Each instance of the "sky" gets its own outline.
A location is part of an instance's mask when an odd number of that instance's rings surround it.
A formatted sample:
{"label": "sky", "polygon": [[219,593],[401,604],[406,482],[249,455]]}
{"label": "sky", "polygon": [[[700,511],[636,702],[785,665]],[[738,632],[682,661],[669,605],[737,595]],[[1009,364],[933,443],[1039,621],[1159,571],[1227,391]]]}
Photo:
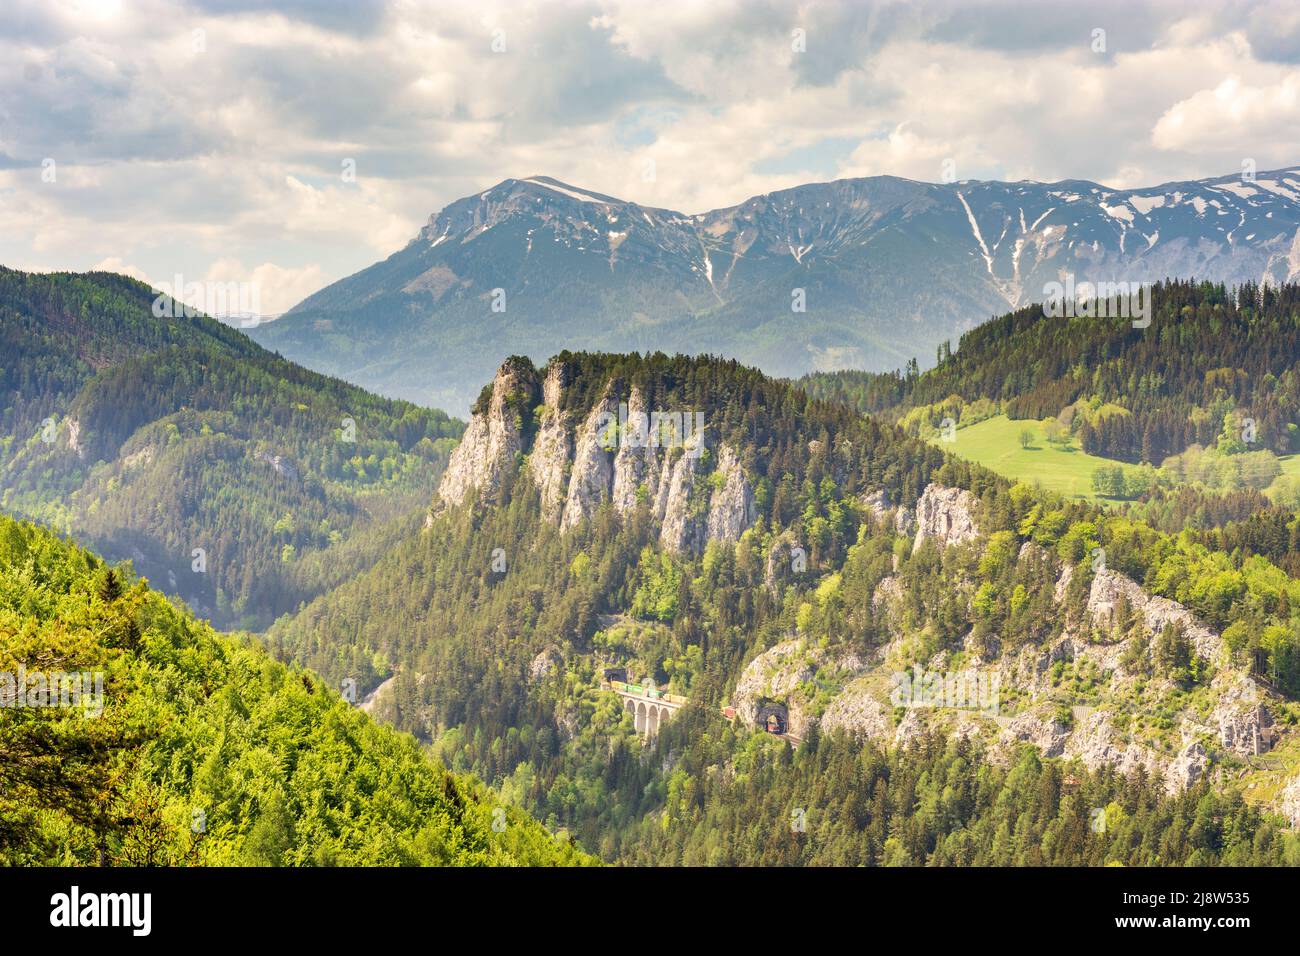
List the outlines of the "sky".
{"label": "sky", "polygon": [[1250,159],[1260,171],[1300,164],[1300,3],[1290,0],[1203,2],[779,2],[772,0],[600,0],[595,2],[299,0],[5,0],[0,16],[0,264],[26,270],[111,269],[152,282],[243,282],[257,286],[262,313],[281,313],[311,292],[401,249],[442,206],[506,179],[542,175],[646,205],[696,213],[801,183],[884,173],[916,179],[1086,179],[1121,188],[1235,173]]}

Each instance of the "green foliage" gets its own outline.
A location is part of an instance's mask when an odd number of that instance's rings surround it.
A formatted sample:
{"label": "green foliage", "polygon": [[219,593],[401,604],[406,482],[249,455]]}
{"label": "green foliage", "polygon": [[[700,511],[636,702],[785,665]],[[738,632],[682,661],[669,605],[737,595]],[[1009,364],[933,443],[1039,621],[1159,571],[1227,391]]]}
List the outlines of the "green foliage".
{"label": "green foliage", "polygon": [[[1246,569],[1122,516],[1004,481],[873,422],[854,419],[726,363],[658,357],[572,356],[574,393],[594,403],[610,387],[640,386],[661,396],[651,405],[690,406],[690,394],[772,494],[755,524],[735,545],[710,544],[701,555],[665,553],[648,503],[621,515],[608,506],[564,534],[540,517],[540,494],[526,470],[507,481],[497,506],[450,508],[359,577],[276,625],[270,636],[280,654],[330,674],[363,673],[370,688],[394,672],[367,664],[385,657],[397,676],[382,716],[432,742],[451,767],[480,775],[549,825],[570,828],[582,844],[610,861],[706,863],[1149,862],[1281,861],[1286,851],[1277,820],[1246,809],[1232,793],[1214,796],[1213,833],[1188,842],[1184,798],[1166,798],[1162,782],[1092,781],[1100,806],[1115,803],[1131,826],[1121,842],[1060,840],[1080,809],[1058,793],[1032,824],[1015,821],[1062,774],[1058,764],[1041,761],[1011,777],[969,752],[960,758],[882,755],[849,740],[812,738],[797,749],[720,717],[746,665],[767,649],[798,636],[802,661],[821,653],[870,660],[902,632],[920,660],[977,648],[1003,654],[1052,645],[1086,600],[1095,548],[1105,547],[1110,565],[1223,625],[1244,602],[1282,614],[1277,569],[1265,561]],[[870,515],[860,496],[882,488],[893,501],[912,501],[927,480],[969,489],[977,498],[983,540],[962,548],[921,547]],[[615,665],[692,700],[649,745],[637,738],[616,696],[598,689],[601,669]],[[817,714],[849,679],[823,667],[793,690]],[[788,832],[793,807],[851,809],[807,842]],[[1061,663],[1056,674],[1063,717],[1102,677]],[[1177,645],[1158,666],[1194,691],[1217,663],[1183,658]],[[488,574],[491,547],[526,556],[505,577]],[[551,679],[530,678],[532,661],[555,652],[565,661]],[[791,542],[807,549],[807,571],[785,573]],[[888,613],[877,607],[877,589],[888,576],[897,595]],[[1059,597],[1057,557],[1075,565],[1070,585]],[[1156,733],[1165,717],[1153,714],[1133,732]],[[1138,639],[1135,672],[1154,656]],[[576,398],[566,410],[580,421],[590,409]],[[975,795],[951,804],[945,790]],[[1116,615],[1136,634],[1131,613]]]}
{"label": "green foliage", "polygon": [[144,586],[41,529],[0,516],[0,673],[82,671],[104,674],[103,708],[98,717],[76,708],[0,708],[0,864],[221,865],[526,865],[582,863],[586,859],[512,808],[494,829],[494,797],[480,784],[453,776],[424,756],[411,738],[375,724],[313,675],[275,663],[258,647],[216,634]]}
{"label": "green foliage", "polygon": [[[1010,419],[1059,419],[1087,454],[1133,463],[1157,463],[1194,445],[1221,447],[1227,458],[1244,451],[1266,450],[1281,456],[1299,450],[1300,380],[1293,372],[1294,358],[1300,351],[1300,285],[1246,284],[1231,291],[1219,284],[1179,280],[1157,283],[1150,292],[1154,311],[1150,327],[1138,329],[1125,319],[1048,317],[1036,304],[985,323],[962,335],[957,352],[926,374],[842,372],[806,376],[799,384],[816,397],[842,400],[864,412],[884,414],[908,424],[917,410],[933,425],[932,410],[941,404],[950,409],[983,401],[997,404]],[[1250,442],[1241,428],[1244,417],[1254,420]]]}
{"label": "green foliage", "polygon": [[[784,744],[758,737],[729,774],[708,771],[729,758],[722,738],[673,770],[663,786],[663,815],[640,823],[628,862],[650,865],[991,866],[1107,865],[1146,866],[1201,865],[1278,865],[1295,861],[1298,841],[1278,819],[1266,817],[1234,795],[1214,794],[1204,781],[1174,799],[1165,796],[1161,782],[1140,774],[1126,779],[1112,771],[1092,772],[1043,759],[1025,747],[1008,766],[986,760],[986,755],[964,742],[929,737],[908,751],[884,751],[837,736],[789,752]],[[1100,834],[1090,825],[1093,807],[1106,807],[1106,826]],[[1065,786],[1068,771],[1078,784]]]}
{"label": "green foliage", "polygon": [[640,561],[640,582],[632,599],[631,613],[638,617],[671,623],[678,613],[678,596],[682,581],[682,573],[667,553],[656,554],[651,548],[642,550]]}

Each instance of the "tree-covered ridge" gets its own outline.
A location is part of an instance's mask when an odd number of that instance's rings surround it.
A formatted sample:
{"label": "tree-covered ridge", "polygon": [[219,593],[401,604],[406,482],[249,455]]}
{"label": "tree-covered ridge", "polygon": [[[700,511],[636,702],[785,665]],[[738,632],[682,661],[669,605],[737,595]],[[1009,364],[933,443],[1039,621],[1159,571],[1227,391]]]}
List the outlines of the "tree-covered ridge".
{"label": "tree-covered ridge", "polygon": [[103,673],[102,713],[80,708],[0,707],[0,863],[15,865],[567,865],[587,861],[565,839],[553,837],[519,811],[500,806],[482,784],[450,774],[426,757],[410,738],[373,723],[313,674],[279,665],[253,644],[222,636],[92,554],[30,524],[0,516],[0,674]]}
{"label": "tree-covered ridge", "polygon": [[155,317],[153,291],[133,280],[107,274],[33,276],[0,271],[0,334],[6,338],[0,393],[7,434],[0,441],[0,501],[4,508],[73,531],[114,558],[132,558],[140,571],[221,623],[261,627],[370,561],[398,532],[394,523],[422,509],[462,425],[442,413],[383,398],[286,362],[210,317]]}
{"label": "tree-covered ridge", "polygon": [[[974,756],[939,760],[935,767],[964,797],[942,813],[946,789],[934,777],[912,786],[904,757],[861,775],[862,743],[835,734],[804,742],[794,759],[812,761],[793,773],[783,745],[722,717],[749,667],[773,647],[797,643],[810,668],[788,693],[817,717],[862,673],[864,679],[940,659],[948,669],[1049,654],[1066,629],[1101,647],[1136,635],[1134,616],[1122,613],[1112,628],[1094,623],[1087,608],[1095,555],[1151,592],[1180,602],[1224,635],[1228,650],[1220,660],[1196,660],[1178,633],[1126,662],[1135,682],[1121,686],[1085,665],[1050,665],[1047,713],[1021,688],[1008,688],[1006,715],[1072,719],[1072,705],[1108,708],[1127,739],[1168,761],[1180,746],[1178,719],[1216,707],[1215,675],[1253,672],[1293,695],[1300,690],[1300,588],[1266,560],[1212,550],[1192,535],[1165,535],[1139,522],[1005,481],[900,432],[724,361],[653,356],[567,356],[578,420],[611,386],[619,397],[634,384],[658,396],[650,408],[701,407],[717,440],[733,442],[755,484],[756,521],[734,545],[713,542],[697,557],[663,550],[648,502],[623,515],[607,506],[567,533],[540,519],[540,494],[525,466],[491,503],[448,509],[376,565],[271,630],[280,653],[339,679],[354,675],[368,688],[393,678],[379,713],[435,744],[451,767],[473,771],[552,826],[566,826],[602,858],[627,862],[1188,862],[1283,859],[1278,819],[1243,808],[1231,792],[1169,798],[1158,781],[1143,782],[1119,801],[1136,824],[1117,847],[1054,836],[1077,828],[1080,803],[1057,798],[1067,775],[1086,777],[1081,793],[1118,800],[1119,786],[1045,760],[1020,772],[1013,782],[1055,794],[1009,849],[988,843],[1018,812],[991,797],[1007,780]],[[971,492],[981,533],[974,543],[944,549],[879,511],[880,496],[910,508],[929,481]],[[639,739],[616,697],[598,688],[602,670],[618,666],[692,702],[649,746]],[[783,815],[812,804],[833,815],[814,848],[782,831]],[[1192,806],[1204,797],[1217,837],[1187,841],[1177,835]],[[1216,763],[1245,772],[1250,765],[1206,740]],[[837,781],[809,805],[805,784],[830,774]],[[1283,700],[1273,705],[1283,726],[1292,727],[1300,711]],[[883,839],[903,829],[913,835],[888,853]],[[885,716],[891,738],[903,717],[893,711]],[[874,816],[878,789],[889,813]],[[1058,594],[1061,569],[1073,572]]]}
{"label": "tree-covered ridge", "polygon": [[[754,503],[758,513],[784,524],[803,512],[811,503],[830,494],[828,485],[838,486],[834,496],[846,498],[871,489],[882,489],[899,500],[919,496],[931,471],[944,461],[942,453],[922,442],[902,442],[891,426],[863,418],[840,403],[814,400],[800,390],[735,361],[709,356],[560,352],[554,359],[565,371],[561,410],[582,419],[606,393],[624,403],[636,391],[650,411],[702,413],[709,447],[729,445],[738,450],[743,468],[755,478]],[[492,385],[488,385],[474,407],[486,408]],[[527,358],[513,357],[509,361],[531,364]],[[989,481],[993,474],[975,468]]]}
{"label": "tree-covered ridge", "polygon": [[111,273],[25,273],[0,266],[0,397],[0,430],[9,435],[34,431],[46,415],[63,412],[80,389],[99,370],[115,367],[133,357],[170,347],[211,347],[242,357],[264,352],[240,332],[208,317],[179,315],[174,319],[157,319],[151,314],[157,292],[134,279]]}
{"label": "tree-covered ridge", "polygon": [[1230,290],[1219,284],[1167,280],[1152,287],[1153,316],[1149,327],[1137,328],[1126,318],[1048,316],[1038,304],[1004,315],[963,334],[956,352],[941,347],[937,366],[919,375],[914,364],[904,371],[881,375],[850,372],[811,375],[800,382],[815,396],[845,401],[868,413],[887,412],[898,419],[915,409],[958,411],[981,400],[1000,404],[1009,417],[1041,419],[1080,415],[1076,428],[1084,451],[1105,457],[1156,464],[1194,445],[1217,446],[1224,434],[1226,416],[1253,420],[1255,447],[1286,455],[1300,448],[1296,422],[1300,420],[1300,285],[1246,285]]}

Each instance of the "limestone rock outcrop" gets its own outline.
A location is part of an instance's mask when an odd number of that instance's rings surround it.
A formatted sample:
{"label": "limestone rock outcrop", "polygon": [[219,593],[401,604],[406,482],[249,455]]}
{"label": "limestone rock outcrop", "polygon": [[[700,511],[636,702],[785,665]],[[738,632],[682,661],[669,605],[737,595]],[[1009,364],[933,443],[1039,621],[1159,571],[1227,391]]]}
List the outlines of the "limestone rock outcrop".
{"label": "limestone rock outcrop", "polygon": [[1279,803],[1279,810],[1290,822],[1293,827],[1300,828],[1300,775],[1296,775],[1283,789]]}
{"label": "limestone rock outcrop", "polygon": [[975,516],[979,500],[969,491],[931,483],[925,489],[917,503],[915,513],[916,531],[913,550],[918,549],[926,538],[934,538],[943,546],[966,543],[978,537],[980,532]]}
{"label": "limestone rock outcrop", "polygon": [[707,539],[728,542],[738,541],[741,535],[755,520],[755,511],[752,488],[733,449],[726,444],[718,449],[716,473],[720,477],[710,499],[706,529]]}
{"label": "limestone rock outcrop", "polygon": [[499,493],[523,446],[524,423],[519,408],[532,410],[537,384],[535,374],[531,367],[518,360],[507,360],[498,371],[492,383],[492,394],[485,411],[473,415],[460,442],[454,450],[437,491],[443,503],[461,505],[473,491],[484,500]]}
{"label": "limestone rock outcrop", "polygon": [[895,731],[894,738],[894,746],[901,750],[906,750],[923,738],[927,730],[926,723],[921,714],[921,709],[915,708],[908,708]]}
{"label": "limestone rock outcrop", "polygon": [[531,684],[548,677],[559,666],[563,664],[563,657],[558,647],[550,646],[537,654],[530,663],[528,673],[528,679]]}
{"label": "limestone rock outcrop", "polygon": [[73,418],[68,421],[69,429],[68,448],[75,453],[80,458],[84,460],[86,456],[86,451],[80,441],[81,426],[78,419]]}
{"label": "limestone rock outcrop", "polygon": [[555,363],[549,368],[542,387],[543,407],[539,428],[529,457],[530,470],[540,493],[543,517],[549,522],[558,523],[561,519],[569,488],[569,471],[572,449],[567,417],[562,413],[560,405],[565,379],[565,367],[560,363]]}
{"label": "limestone rock outcrop", "polygon": [[1214,663],[1218,662],[1222,649],[1222,640],[1215,632],[1205,626],[1183,605],[1165,598],[1151,595],[1134,581],[1120,572],[1106,569],[1097,572],[1093,579],[1087,605],[1088,613],[1095,623],[1107,626],[1111,623],[1121,598],[1125,599],[1134,613],[1138,615],[1148,631],[1154,635],[1175,622],[1182,625],[1185,634],[1198,655]]}
{"label": "limestone rock outcrop", "polygon": [[294,462],[285,456],[268,452],[256,452],[253,459],[270,465],[273,471],[279,476],[291,482],[298,482],[300,475]]}
{"label": "limestone rock outcrop", "polygon": [[790,733],[800,737],[806,729],[807,717],[794,693],[798,687],[816,674],[818,661],[816,652],[806,646],[802,639],[795,638],[781,642],[759,655],[747,665],[738,681],[732,699],[737,715],[743,724],[751,727],[755,725],[760,707],[764,701],[777,701],[787,705]]}
{"label": "limestone rock outcrop", "polygon": [[1104,711],[1096,711],[1088,716],[1070,735],[1063,752],[1066,756],[1078,759],[1090,769],[1096,769],[1109,765],[1126,775],[1142,767],[1151,775],[1162,774],[1161,762],[1155,753],[1137,744],[1125,744],[1113,728],[1111,715]]}
{"label": "limestone rock outcrop", "polygon": [[661,521],[660,544],[667,549],[676,552],[694,552],[702,547],[701,527],[690,515],[690,501],[694,491],[696,474],[695,461],[683,453],[667,468],[656,494],[656,515]]}
{"label": "limestone rock outcrop", "polygon": [[1223,672],[1216,676],[1212,686],[1219,696],[1211,719],[1220,743],[1226,751],[1245,758],[1269,751],[1277,735],[1271,713],[1265,703],[1265,698],[1257,684],[1248,675],[1232,672]]}
{"label": "limestone rock outcrop", "polygon": [[1032,743],[1047,757],[1058,757],[1063,753],[1070,736],[1068,728],[1057,720],[1041,718],[1029,713],[1025,713],[1013,718],[1002,732],[1002,740],[1007,741],[1027,741]]}
{"label": "limestone rock outcrop", "polygon": [[1208,757],[1202,744],[1198,741],[1192,741],[1186,745],[1170,763],[1165,771],[1166,788],[1169,793],[1174,794],[1184,791],[1195,784],[1205,774],[1208,763]]}
{"label": "limestone rock outcrop", "polygon": [[617,416],[617,405],[608,392],[591,410],[576,430],[573,441],[573,456],[566,500],[560,524],[562,530],[569,530],[592,517],[599,506],[609,500],[612,491],[614,472],[612,445],[616,437],[610,433],[611,416]]}
{"label": "limestone rock outcrop", "polygon": [[781,584],[787,583],[803,572],[807,570],[806,555],[792,530],[787,529],[773,539],[768,550],[765,569],[765,584],[767,588],[774,590]]}
{"label": "limestone rock outcrop", "polygon": [[881,520],[887,518],[893,507],[887,493],[883,490],[878,489],[864,494],[859,498],[861,502],[876,519]]}
{"label": "limestone rock outcrop", "polygon": [[650,442],[650,413],[640,388],[633,386],[627,405],[627,434],[623,437],[632,439],[619,442],[614,458],[611,499],[618,512],[632,511],[638,505],[638,497],[644,495],[657,511],[659,502],[657,496],[651,498],[651,489],[659,490],[664,454],[663,450]]}
{"label": "limestone rock outcrop", "polygon": [[734,544],[755,520],[753,485],[735,448],[711,440],[700,414],[649,410],[643,391],[633,386],[623,402],[613,382],[606,383],[597,400],[580,413],[567,408],[568,371],[563,361],[553,360],[540,377],[527,360],[513,359],[504,363],[494,379],[487,407],[474,414],[440,484],[439,499],[445,505],[460,505],[475,494],[480,501],[497,497],[520,460],[524,460],[540,496],[543,517],[566,532],[591,519],[602,505],[609,504],[619,513],[628,514],[644,504],[659,524],[661,545],[673,552],[699,554],[711,539]]}
{"label": "limestone rock outcrop", "polygon": [[887,743],[894,733],[893,719],[885,704],[881,703],[873,693],[874,682],[869,676],[850,681],[832,701],[822,716],[819,726],[823,733],[831,733],[842,730],[857,738]]}

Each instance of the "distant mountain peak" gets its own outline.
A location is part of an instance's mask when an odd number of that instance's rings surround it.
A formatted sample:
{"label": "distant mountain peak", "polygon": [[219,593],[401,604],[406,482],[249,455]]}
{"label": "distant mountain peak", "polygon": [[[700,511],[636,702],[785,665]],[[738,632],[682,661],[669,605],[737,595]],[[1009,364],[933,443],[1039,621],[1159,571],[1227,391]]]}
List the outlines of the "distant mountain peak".
{"label": "distant mountain peak", "polygon": [[845,367],[884,370],[933,355],[935,347],[994,315],[1044,299],[1045,289],[1073,274],[1078,281],[1152,282],[1169,276],[1278,283],[1300,278],[1300,167],[1294,167],[1122,190],[1079,179],[1048,183],[971,180],[939,185],[883,175],[812,183],[751,197],[733,206],[693,214],[645,206],[541,174],[509,180],[451,203],[431,217],[414,242],[388,259],[312,295],[283,318],[254,332],[258,340],[307,365],[353,379],[375,390],[463,412],[500,361],[513,352],[542,360],[563,349],[717,352],[786,376]]}

